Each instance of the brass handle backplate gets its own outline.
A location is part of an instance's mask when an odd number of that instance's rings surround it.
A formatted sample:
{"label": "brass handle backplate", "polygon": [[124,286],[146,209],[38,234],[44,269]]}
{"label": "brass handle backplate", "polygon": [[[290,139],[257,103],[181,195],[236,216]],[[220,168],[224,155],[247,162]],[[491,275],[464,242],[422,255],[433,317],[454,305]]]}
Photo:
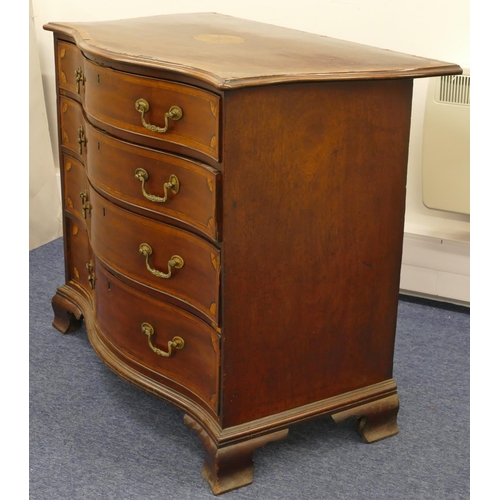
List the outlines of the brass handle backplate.
{"label": "brass handle backplate", "polygon": [[172,340],[168,342],[168,351],[164,351],[153,345],[151,338],[154,334],[154,328],[148,323],[142,323],[141,328],[142,332],[148,337],[148,344],[151,349],[157,354],[164,357],[169,357],[177,350],[181,350],[185,347],[185,342],[182,338],[178,336],[174,336]]}
{"label": "brass handle backplate", "polygon": [[83,146],[85,146],[86,148],[87,140],[85,134],[85,132],[82,125],[80,125],[78,129],[78,140],[79,150],[79,154],[82,155],[83,151]]}
{"label": "brass handle backplate", "polygon": [[80,92],[80,84],[84,85],[85,83],[84,75],[83,71],[81,67],[77,67],[79,68],[76,71],[75,69],[76,86],[76,90],[79,95]]}
{"label": "brass handle backplate", "polygon": [[86,262],[86,267],[88,271],[88,279],[90,287],[93,290],[95,287],[95,281],[94,264],[93,260],[90,260],[87,264]]}
{"label": "brass handle backplate", "polygon": [[167,264],[168,268],[168,272],[164,273],[155,269],[150,266],[149,262],[149,258],[153,252],[153,251],[150,245],[146,243],[142,243],[139,248],[139,252],[145,257],[146,261],[146,266],[149,272],[156,276],[160,278],[168,279],[172,276],[172,272],[173,268],[181,269],[184,265],[184,261],[181,257],[177,255],[173,255],[170,259]]}
{"label": "brass handle backplate", "polygon": [[167,113],[164,114],[165,120],[165,127],[160,127],[149,124],[145,121],[144,116],[149,110],[150,105],[146,99],[140,98],[135,103],[135,109],[141,114],[141,118],[142,124],[145,128],[153,132],[161,133],[165,133],[168,129],[168,120],[170,119],[174,121],[177,121],[181,119],[183,115],[182,109],[178,106],[172,106]]}
{"label": "brass handle backplate", "polygon": [[80,197],[82,201],[82,214],[84,219],[88,218],[87,217],[87,210],[89,215],[91,214],[91,205],[89,199],[88,194],[86,190],[85,190],[81,192],[80,193]]}
{"label": "brass handle backplate", "polygon": [[167,201],[167,190],[169,189],[175,194],[179,193],[180,186],[178,178],[174,174],[170,175],[169,181],[163,184],[164,190],[164,196],[162,197],[150,194],[145,191],[145,182],[148,180],[149,176],[148,172],[144,168],[139,168],[135,170],[135,178],[141,182],[142,186],[142,193],[144,197],[150,201],[155,202],[163,202]]}

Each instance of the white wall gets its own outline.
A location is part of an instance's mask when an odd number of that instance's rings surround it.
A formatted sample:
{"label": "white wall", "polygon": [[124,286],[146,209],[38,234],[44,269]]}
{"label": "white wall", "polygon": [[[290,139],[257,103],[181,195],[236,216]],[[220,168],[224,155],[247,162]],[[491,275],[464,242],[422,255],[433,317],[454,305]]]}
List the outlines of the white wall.
{"label": "white wall", "polygon": [[[257,0],[250,2],[236,2],[232,0],[186,0],[179,2],[160,0],[137,1],[65,0],[33,0],[38,43],[54,156],[56,144],[55,89],[52,34],[42,30],[42,24],[51,21],[86,21],[138,17],[171,13],[212,11],[311,32],[426,57],[457,63],[464,67],[470,67],[469,0],[311,0],[304,2]],[[428,295],[454,301],[469,301],[469,217],[430,210],[421,202],[421,147],[427,80],[415,80],[408,177],[406,230],[402,275],[402,288],[412,293]]]}
{"label": "white wall", "polygon": [[30,0],[29,49],[30,53],[29,68],[29,162],[29,182],[30,186],[29,197],[29,246],[30,250],[61,236],[62,232],[60,193],[60,188],[56,172],[51,146],[40,64],[37,47],[36,30],[32,15],[32,5]]}

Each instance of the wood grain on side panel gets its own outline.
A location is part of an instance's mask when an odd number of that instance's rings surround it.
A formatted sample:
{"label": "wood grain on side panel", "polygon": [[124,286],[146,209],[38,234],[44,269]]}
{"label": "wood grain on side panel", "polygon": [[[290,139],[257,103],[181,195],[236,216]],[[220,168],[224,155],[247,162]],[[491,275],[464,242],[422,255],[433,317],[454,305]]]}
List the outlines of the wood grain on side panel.
{"label": "wood grain on side panel", "polygon": [[302,84],[233,91],[227,93],[225,119],[232,124],[225,131],[224,223],[225,233],[223,253],[224,353],[223,425],[230,426],[330,397],[391,378],[402,245],[406,173],[412,90],[412,81],[396,81]]}

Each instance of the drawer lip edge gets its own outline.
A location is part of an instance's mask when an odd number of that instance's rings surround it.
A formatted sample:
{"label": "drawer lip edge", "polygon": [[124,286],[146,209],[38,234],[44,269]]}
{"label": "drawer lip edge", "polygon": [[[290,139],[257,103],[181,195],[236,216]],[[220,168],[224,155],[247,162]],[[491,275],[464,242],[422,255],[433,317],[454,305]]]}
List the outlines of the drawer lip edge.
{"label": "drawer lip edge", "polygon": [[[216,246],[221,244],[220,232],[216,222],[214,231],[210,232],[208,226],[197,225],[193,222],[188,222],[192,219],[182,219],[174,214],[184,214],[181,212],[173,212],[169,215],[135,204],[127,199],[119,198],[110,190],[105,188],[99,183],[93,182],[89,180],[91,185],[97,193],[119,207],[141,216],[167,224],[182,230],[187,231],[203,239],[208,243]],[[170,222],[175,222],[180,224],[178,227]],[[151,214],[155,214],[154,218]],[[188,227],[186,229],[184,225]]]}
{"label": "drawer lip edge", "polygon": [[[110,282],[112,289],[116,290],[118,302],[131,299],[145,307],[154,306],[156,313],[151,316],[154,324],[155,318],[170,318],[171,323],[182,329],[186,342],[199,347],[193,351],[186,349],[188,357],[183,359],[196,364],[196,376],[188,375],[193,372],[180,360],[174,363],[175,367],[171,366],[170,362],[150,352],[147,342],[138,336],[136,341],[130,342],[124,339],[134,337],[129,327],[118,334],[111,334],[110,329],[114,329],[115,322],[109,320],[103,321],[102,311],[94,307],[92,317],[92,322],[98,338],[109,347],[118,358],[137,375],[157,382],[163,387],[168,387],[176,391],[176,386],[189,393],[188,398],[197,398],[217,413],[219,404],[220,354],[221,356],[220,336],[202,320],[187,311],[172,304],[161,304],[158,300],[144,294],[138,290],[129,287],[117,277],[110,274],[100,263],[97,267],[97,278],[102,280],[101,285],[96,287],[96,304],[102,303],[105,310],[114,302],[108,295]],[[140,313],[133,311],[125,316],[128,322],[140,324],[145,309],[140,309]],[[213,350],[208,358],[197,351],[201,348],[208,349],[208,343]],[[206,379],[208,385],[199,382]],[[148,356],[146,352],[150,354],[151,360],[147,361]],[[184,355],[180,351],[175,357]],[[151,298],[154,302],[145,302]],[[149,314],[145,313],[144,317],[148,318]],[[105,288],[108,281],[108,289]]]}
{"label": "drawer lip edge", "polygon": [[86,320],[86,328],[90,344],[98,356],[108,368],[123,379],[142,390],[171,403],[180,410],[187,413],[198,422],[202,422],[211,436],[215,439],[221,434],[220,399],[220,388],[218,388],[219,394],[216,411],[206,402],[190,390],[193,395],[193,399],[155,380],[150,378],[121,361],[115,352],[111,350],[108,340],[98,330],[93,312],[93,303],[90,297],[79,287],[75,287],[73,283],[66,283],[57,288],[54,298],[58,296],[76,307]]}
{"label": "drawer lip edge", "polygon": [[171,72],[201,80],[211,85],[217,90],[221,90],[227,88],[232,88],[232,86],[227,86],[227,81],[208,71],[179,64],[164,62],[158,60],[148,59],[142,59],[138,57],[112,51],[92,44],[92,39],[86,30],[78,27],[56,22],[50,22],[42,26],[44,30],[53,32],[55,37],[59,40],[70,42],[65,38],[59,38],[59,35],[68,36],[87,58],[101,66],[107,66],[104,62],[109,63],[116,62],[139,67],[158,69]]}
{"label": "drawer lip edge", "polygon": [[[210,326],[214,324],[218,327],[221,327],[220,314],[217,314],[216,318],[209,315],[193,303],[178,296],[173,295],[153,287],[123,273],[115,267],[92,248],[93,253],[98,259],[104,269],[126,285],[141,293],[148,295],[158,300],[162,301],[179,308],[201,320]],[[219,303],[217,303],[217,309],[219,309]],[[216,329],[212,329],[217,333]]]}
{"label": "drawer lip edge", "polygon": [[[216,402],[213,406],[199,395],[187,386],[145,365],[141,364],[109,339],[102,331],[97,324],[94,316],[93,321],[93,326],[99,332],[97,335],[99,339],[118,360],[120,367],[124,366],[136,376],[130,381],[134,382],[138,379],[146,379],[148,386],[158,384],[162,393],[172,391],[181,397],[188,399],[189,401],[198,400],[202,402],[217,415],[218,396]],[[172,386],[177,386],[181,387],[192,395],[192,399],[175,390]],[[144,370],[166,381],[162,383],[152,376],[150,377],[144,373],[135,368],[137,366]],[[117,370],[120,376],[123,376],[123,372]],[[145,384],[138,382],[143,389]],[[120,360],[121,356],[127,361]]]}
{"label": "drawer lip edge", "polygon": [[[100,65],[85,57],[83,65],[85,76],[85,96],[83,100],[83,107],[90,122],[98,122],[106,126],[134,136],[133,143],[144,143],[147,139],[159,144],[168,143],[202,153],[218,161],[220,155],[219,146],[221,130],[221,95],[191,84],[187,84],[174,79],[161,78],[107,66]],[[169,123],[168,129],[156,130],[148,128],[149,115],[144,119],[144,112],[137,114],[138,108],[132,104],[141,96],[147,98],[149,105],[160,115],[160,110],[165,112],[171,104],[182,106],[182,117],[175,126],[173,121]],[[162,126],[162,121],[158,118],[157,125]],[[165,110],[161,108],[168,103]]]}
{"label": "drawer lip edge", "polygon": [[[158,137],[126,128],[101,118],[92,113],[88,108],[84,100],[82,107],[89,123],[96,128],[103,131],[107,129],[116,130],[123,134],[129,134],[137,138],[137,142],[133,142],[117,137],[119,140],[147,148],[150,147],[143,143],[144,139],[148,141],[153,141],[157,144],[171,144],[176,147],[180,147],[203,154],[216,161],[219,162],[221,158],[221,154],[217,147],[216,151],[207,147],[202,143],[195,141],[190,141],[195,144],[191,145],[182,141],[183,136],[175,135],[166,136],[167,138]],[[167,149],[163,150],[157,146],[156,151],[173,154],[177,154]],[[102,125],[97,127],[97,124]]]}

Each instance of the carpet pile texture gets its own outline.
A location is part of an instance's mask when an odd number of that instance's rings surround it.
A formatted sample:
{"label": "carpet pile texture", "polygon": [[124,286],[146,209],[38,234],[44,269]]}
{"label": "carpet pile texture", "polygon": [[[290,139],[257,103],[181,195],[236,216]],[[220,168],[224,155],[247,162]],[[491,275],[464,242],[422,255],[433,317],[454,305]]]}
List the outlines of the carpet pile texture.
{"label": "carpet pile texture", "polygon": [[[64,279],[62,238],[30,251],[30,499],[35,500],[187,500],[215,498],[201,475],[203,452],[196,435],[184,426],[181,412],[173,406],[126,383],[102,363],[89,344],[84,324],[79,331],[63,336],[51,326],[53,317],[51,298]],[[326,417],[293,427],[285,440],[267,445],[254,453],[255,471],[253,485],[220,496],[226,500],[425,500],[469,499],[469,342],[470,316],[467,309],[400,297],[394,369],[401,405],[398,420],[400,432],[397,436],[369,445],[362,442],[352,418],[338,425]]]}

